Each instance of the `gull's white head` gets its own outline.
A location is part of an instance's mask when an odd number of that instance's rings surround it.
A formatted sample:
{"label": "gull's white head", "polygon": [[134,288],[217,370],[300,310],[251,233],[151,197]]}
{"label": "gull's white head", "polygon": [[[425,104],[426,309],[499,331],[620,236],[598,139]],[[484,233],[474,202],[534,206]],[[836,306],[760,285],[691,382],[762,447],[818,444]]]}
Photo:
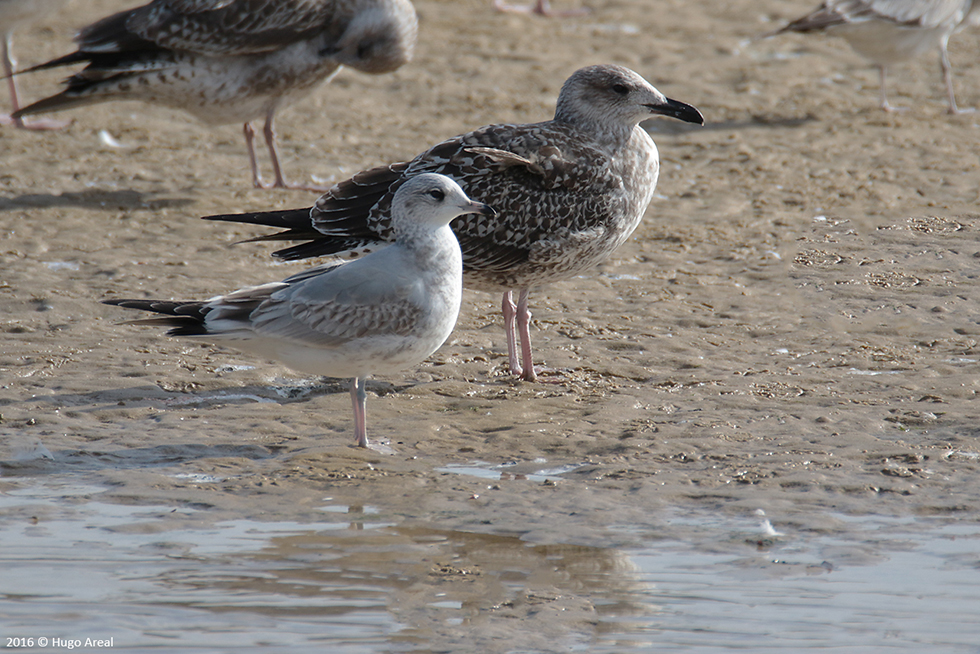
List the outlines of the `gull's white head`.
{"label": "gull's white head", "polygon": [[448,176],[432,173],[425,173],[410,178],[399,187],[392,200],[392,223],[396,234],[422,226],[436,228],[445,226],[458,216],[470,213],[477,213],[492,217],[497,213],[488,205],[470,200],[460,186]]}

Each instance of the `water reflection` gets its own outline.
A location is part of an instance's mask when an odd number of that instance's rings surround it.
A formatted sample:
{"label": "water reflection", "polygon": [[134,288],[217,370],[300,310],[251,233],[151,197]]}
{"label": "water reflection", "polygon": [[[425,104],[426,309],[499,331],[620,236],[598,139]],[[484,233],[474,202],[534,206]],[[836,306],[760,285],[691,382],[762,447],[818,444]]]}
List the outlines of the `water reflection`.
{"label": "water reflection", "polygon": [[456,651],[509,651],[519,645],[527,651],[569,651],[587,648],[594,640],[598,604],[638,615],[648,608],[623,602],[626,595],[635,593],[632,562],[620,552],[576,545],[528,545],[516,535],[474,534],[384,522],[376,507],[324,507],[324,522],[310,524],[229,520],[207,525],[204,511],[158,506],[125,506],[98,501],[99,487],[80,484],[12,490],[0,496],[2,563],[6,571],[0,580],[1,605],[9,632],[75,639],[81,634],[114,636],[116,648],[185,647],[306,646],[319,652],[326,643],[331,651],[424,651],[435,644]]}
{"label": "water reflection", "polygon": [[975,617],[980,610],[980,525],[947,521],[833,516],[822,527],[770,524],[761,516],[734,517],[680,510],[665,512],[643,526],[644,546],[620,549],[556,543],[528,544],[517,534],[478,534],[442,529],[415,519],[394,519],[378,506],[341,506],[325,501],[320,522],[210,520],[211,511],[167,506],[128,506],[99,500],[105,488],[82,481],[43,479],[45,483],[7,482],[0,496],[0,612],[6,637],[114,638],[116,650],[200,648],[220,652],[252,647],[323,652],[603,652],[766,650],[791,651],[836,647],[849,652],[879,652],[884,646],[909,651],[977,652],[980,630]]}

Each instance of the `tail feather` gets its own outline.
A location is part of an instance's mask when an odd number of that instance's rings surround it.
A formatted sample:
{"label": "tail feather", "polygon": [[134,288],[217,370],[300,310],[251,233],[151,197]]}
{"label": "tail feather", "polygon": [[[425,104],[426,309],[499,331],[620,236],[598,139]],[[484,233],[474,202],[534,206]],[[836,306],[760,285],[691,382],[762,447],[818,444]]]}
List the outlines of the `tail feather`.
{"label": "tail feather", "polygon": [[240,242],[293,241],[321,238],[322,234],[314,229],[310,217],[310,208],[291,210],[205,216],[203,219],[266,226],[284,230],[276,233],[254,237]]}
{"label": "tail feather", "polygon": [[[16,74],[21,74],[84,63],[86,67],[65,80],[66,88],[60,93],[34,103],[15,112],[13,118],[68,109],[78,106],[96,103],[113,97],[111,91],[113,83],[142,72],[167,68],[173,65],[173,53],[129,30],[127,25],[133,11],[124,11],[103,19],[81,31],[75,40],[78,44],[77,51],[21,71]],[[98,92],[104,89],[110,89],[105,94]]]}
{"label": "tail feather", "polygon": [[299,230],[304,228],[311,229],[310,207],[299,209],[234,214],[225,214],[205,216],[203,220],[234,222],[245,224],[261,225],[281,229]]}
{"label": "tail feather", "polygon": [[61,111],[98,102],[101,98],[96,95],[78,95],[70,94],[68,90],[40,100],[18,110],[11,114],[11,118],[18,119],[27,116]]}
{"label": "tail feather", "polygon": [[173,64],[170,60],[152,57],[123,59],[117,54],[107,55],[93,55],[89,53],[77,53],[22,72],[52,68],[60,62],[65,64],[88,61],[90,65],[63,81],[67,87],[58,94],[42,99],[14,113],[13,118],[24,116],[65,110],[75,107],[93,104],[120,97],[113,92],[118,84],[144,71],[166,68]]}
{"label": "tail feather", "polygon": [[822,30],[835,25],[839,25],[848,22],[848,18],[839,12],[831,8],[822,8],[812,13],[792,22],[772,34],[779,34],[787,32],[794,32],[805,33]]}
{"label": "tail feather", "polygon": [[286,260],[294,260],[335,255],[356,256],[368,249],[377,249],[387,244],[385,234],[390,231],[390,221],[381,216],[374,225],[371,212],[385,212],[384,198],[394,192],[402,181],[400,177],[410,164],[402,162],[360,172],[349,179],[339,183],[318,199],[313,208],[278,211],[208,216],[203,219],[261,225],[284,230],[277,233],[255,237],[243,242],[286,241],[308,241],[274,252],[274,256]]}
{"label": "tail feather", "polygon": [[310,231],[289,230],[271,234],[258,236],[242,240],[234,244],[260,242],[287,241],[295,241],[313,239],[320,237],[320,235],[314,231]]}
{"label": "tail feather", "polygon": [[122,324],[158,325],[172,327],[166,333],[170,336],[198,336],[210,334],[205,324],[205,319],[211,308],[206,306],[206,302],[194,301],[187,302],[127,299],[112,299],[101,301],[104,304],[148,311],[164,315],[161,317],[147,318],[128,321]]}
{"label": "tail feather", "polygon": [[14,75],[19,75],[66,66],[78,63],[88,63],[91,59],[91,55],[81,51],[77,51],[72,53],[44,63],[32,67],[17,71]]}

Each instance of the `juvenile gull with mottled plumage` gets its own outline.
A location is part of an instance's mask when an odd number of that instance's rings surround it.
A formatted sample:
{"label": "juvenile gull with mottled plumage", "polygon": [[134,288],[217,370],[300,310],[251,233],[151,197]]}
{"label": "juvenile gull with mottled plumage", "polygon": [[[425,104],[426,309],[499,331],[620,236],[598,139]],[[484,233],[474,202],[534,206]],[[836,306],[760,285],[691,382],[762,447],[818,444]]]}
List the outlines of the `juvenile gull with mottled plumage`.
{"label": "juvenile gull with mottled plumage", "polygon": [[441,346],[455,326],[461,300],[462,266],[459,244],[447,224],[456,216],[472,212],[491,217],[494,212],[488,205],[471,201],[454,181],[439,174],[420,175],[401,186],[392,199],[390,227],[395,241],[382,251],[342,265],[317,267],[278,282],[242,289],[227,295],[196,302],[111,299],[104,303],[165,314],[161,317],[132,321],[139,324],[161,324],[173,327],[167,335],[207,338],[259,356],[279,360],[295,370],[334,377],[350,377],[357,445],[367,447],[365,408],[365,377],[370,374],[401,369],[422,361]]}
{"label": "juvenile gull with mottled plumage", "polygon": [[282,172],[274,133],[274,116],[279,107],[302,98],[345,65],[367,73],[389,73],[411,60],[417,35],[417,17],[410,0],[156,0],[144,6],[112,15],[86,28],[76,38],[78,51],[30,70],[37,70],[85,62],[87,67],[70,77],[64,91],[15,112],[15,118],[112,100],[139,100],[184,110],[210,125],[243,122],[254,185],[263,187],[255,153],[253,120],[265,117],[264,134],[275,176],[274,187],[305,187],[287,183]]}
{"label": "juvenile gull with mottled plumage", "polygon": [[[272,226],[288,230],[256,240],[309,240],[275,253],[286,260],[327,255],[351,256],[392,239],[390,202],[399,187],[418,173],[437,172],[454,178],[471,198],[491,204],[498,212],[495,218],[472,215],[459,218],[452,224],[463,251],[465,285],[484,291],[503,291],[503,310],[511,371],[527,380],[535,380],[529,332],[528,292],[533,288],[572,277],[604,260],[634,232],[651,201],[660,171],[657,147],[639,122],[658,114],[703,125],[703,117],[694,107],[667,98],[634,71],[616,65],[597,65],[577,70],[565,83],[559,95],[554,119],[543,123],[490,125],[440,143],[412,160],[362,172],[332,188],[310,209],[210,217],[216,219]],[[515,322],[521,339],[521,362],[516,354]],[[521,289],[516,307],[511,294]]]}
{"label": "juvenile gull with mottled plumage", "polygon": [[880,108],[886,111],[893,110],[887,99],[886,86],[887,66],[911,59],[933,48],[938,48],[950,113],[958,113],[953,87],[952,73],[947,50],[948,39],[965,21],[973,8],[974,0],[826,0],[821,6],[809,14],[792,22],[769,36],[786,32],[807,32],[822,31],[845,38],[853,50],[878,66],[880,79]]}

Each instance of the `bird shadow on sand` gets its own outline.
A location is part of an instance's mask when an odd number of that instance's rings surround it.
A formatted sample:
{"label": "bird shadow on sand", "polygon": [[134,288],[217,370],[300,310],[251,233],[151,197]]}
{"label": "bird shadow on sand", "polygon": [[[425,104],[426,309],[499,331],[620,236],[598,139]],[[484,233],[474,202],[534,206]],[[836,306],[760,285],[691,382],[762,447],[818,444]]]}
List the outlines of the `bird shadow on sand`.
{"label": "bird shadow on sand", "polygon": [[[350,393],[350,380],[342,379],[323,378],[323,379],[260,385],[240,385],[233,383],[223,386],[209,384],[207,388],[182,388],[157,385],[124,387],[100,390],[89,393],[74,393],[56,394],[32,399],[32,401],[50,405],[80,413],[151,407],[177,409],[185,407],[198,408],[216,408],[240,404],[267,403],[283,405],[308,401],[319,396]],[[412,387],[416,384],[409,381],[397,385],[388,381],[368,379],[366,386],[368,391],[379,396],[399,393]]]}
{"label": "bird shadow on sand", "polygon": [[112,190],[91,189],[78,192],[65,192],[58,194],[27,194],[11,197],[0,197],[0,212],[4,211],[66,207],[83,209],[108,210],[153,211],[166,208],[178,208],[193,204],[194,200],[187,198],[156,198],[157,192],[141,192],[133,190]]}
{"label": "bird shadow on sand", "polygon": [[37,452],[30,456],[0,460],[0,473],[3,477],[32,476],[70,472],[89,472],[107,469],[139,469],[172,466],[203,459],[230,458],[261,460],[274,458],[284,447],[243,444],[229,444],[207,445],[199,443],[181,443],[141,447],[122,447],[110,450],[94,447]]}
{"label": "bird shadow on sand", "polygon": [[[306,383],[278,385],[230,385],[222,388],[197,389],[189,392],[164,389],[157,385],[107,389],[85,393],[67,393],[34,399],[44,405],[55,405],[64,415],[95,414],[100,421],[114,423],[119,430],[134,429],[128,422],[135,422],[146,417],[137,418],[124,413],[149,407],[168,411],[214,409],[257,403],[273,403],[282,405],[308,401],[320,395],[348,394],[349,380],[325,379]],[[122,447],[111,450],[92,445],[50,451],[43,446],[44,431],[34,434],[26,430],[12,443],[7,443],[19,453],[0,462],[0,477],[44,475],[67,472],[87,472],[108,469],[131,469],[173,466],[196,460],[228,457],[261,460],[275,457],[288,447],[275,445],[178,443],[141,447]],[[408,383],[398,386],[386,381],[369,382],[367,390],[378,395],[396,393],[415,385]],[[123,412],[115,416],[110,413],[116,411]]]}

